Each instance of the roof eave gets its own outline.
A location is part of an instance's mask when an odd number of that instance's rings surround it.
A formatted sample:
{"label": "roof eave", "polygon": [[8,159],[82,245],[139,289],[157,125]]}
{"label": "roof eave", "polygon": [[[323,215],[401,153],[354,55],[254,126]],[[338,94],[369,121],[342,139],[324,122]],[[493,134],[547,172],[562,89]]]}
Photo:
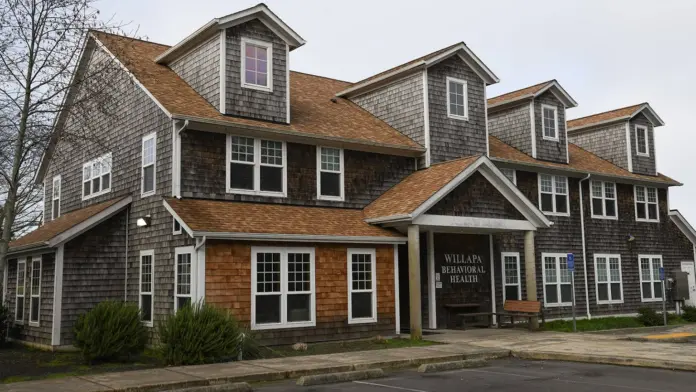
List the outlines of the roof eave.
{"label": "roof eave", "polygon": [[559,92],[557,93],[551,92],[562,102],[566,108],[573,108],[578,106],[578,104],[562,86],[555,80],[554,80],[543,88],[534,94],[535,98],[546,92],[554,88]]}
{"label": "roof eave", "polygon": [[673,222],[684,234],[691,241],[694,246],[696,246],[696,231],[693,227],[679,211],[675,209],[676,210],[669,210],[668,214]]}
{"label": "roof eave", "polygon": [[7,257],[28,253],[33,253],[39,251],[50,250],[51,248],[47,242],[39,242],[37,243],[27,244],[19,247],[9,248],[7,253]]}
{"label": "roof eave", "polygon": [[344,243],[381,244],[403,244],[407,242],[407,237],[387,236],[346,236],[324,235],[300,234],[262,233],[215,232],[205,231],[193,231],[193,237],[206,237],[206,239],[240,240],[257,241],[273,241],[296,242]]}
{"label": "roof eave", "polygon": [[[574,132],[581,131],[587,129],[603,126],[615,123],[622,122],[630,120],[634,116],[621,116],[623,117],[614,118],[602,121],[596,123],[592,123],[575,127],[569,127],[567,132]],[[570,123],[574,120],[569,120]]]}
{"label": "roof eave", "polygon": [[664,126],[665,122],[661,119],[648,103],[645,103],[629,117],[633,118],[644,111],[648,111],[646,116],[650,120],[654,127]]}

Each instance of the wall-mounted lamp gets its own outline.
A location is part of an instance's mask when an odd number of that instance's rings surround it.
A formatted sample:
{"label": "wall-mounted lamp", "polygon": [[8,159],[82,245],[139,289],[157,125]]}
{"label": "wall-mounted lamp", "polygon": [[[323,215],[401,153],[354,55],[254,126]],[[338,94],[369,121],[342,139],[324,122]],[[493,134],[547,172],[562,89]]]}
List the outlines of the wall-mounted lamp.
{"label": "wall-mounted lamp", "polygon": [[146,227],[151,225],[151,217],[149,214],[144,217],[138,218],[136,222],[137,227]]}
{"label": "wall-mounted lamp", "polygon": [[627,240],[629,243],[634,241],[635,239],[635,237],[631,234],[629,234],[627,238]]}

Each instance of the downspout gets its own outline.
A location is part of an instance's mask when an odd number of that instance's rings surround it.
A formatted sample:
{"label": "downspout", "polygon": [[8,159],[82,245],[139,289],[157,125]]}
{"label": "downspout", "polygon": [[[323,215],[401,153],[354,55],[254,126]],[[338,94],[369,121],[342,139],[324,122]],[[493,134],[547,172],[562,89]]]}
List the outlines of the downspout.
{"label": "downspout", "polygon": [[128,300],[127,296],[128,294],[128,265],[129,243],[129,218],[130,206],[126,209],[126,213],[125,244],[125,268],[124,291],[124,301]]}
{"label": "downspout", "polygon": [[587,271],[587,259],[584,218],[583,197],[582,183],[585,181],[590,179],[591,175],[588,172],[587,176],[579,181],[579,200],[580,208],[581,228],[582,250],[583,264],[584,276],[584,280],[586,303],[586,308],[587,318],[591,319],[589,300],[588,278]]}
{"label": "downspout", "polygon": [[195,251],[199,250],[203,245],[205,245],[207,238],[206,236],[202,236],[201,238],[200,236],[200,240],[196,239],[196,244],[194,250]]}

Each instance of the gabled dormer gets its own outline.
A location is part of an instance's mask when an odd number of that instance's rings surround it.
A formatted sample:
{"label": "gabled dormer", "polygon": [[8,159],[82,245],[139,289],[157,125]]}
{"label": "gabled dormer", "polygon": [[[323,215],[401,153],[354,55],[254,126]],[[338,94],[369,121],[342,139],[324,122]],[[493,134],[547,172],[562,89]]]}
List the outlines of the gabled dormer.
{"label": "gabled dormer", "polygon": [[561,86],[555,79],[498,96],[488,100],[488,122],[490,134],[497,137],[506,143],[537,159],[561,163],[568,163],[568,152],[566,126],[566,109],[576,107],[577,103]]}
{"label": "gabled dormer", "polygon": [[168,66],[221,113],[227,115],[283,123],[290,123],[289,52],[306,42],[262,3],[251,8],[213,20],[156,58],[157,62]]}

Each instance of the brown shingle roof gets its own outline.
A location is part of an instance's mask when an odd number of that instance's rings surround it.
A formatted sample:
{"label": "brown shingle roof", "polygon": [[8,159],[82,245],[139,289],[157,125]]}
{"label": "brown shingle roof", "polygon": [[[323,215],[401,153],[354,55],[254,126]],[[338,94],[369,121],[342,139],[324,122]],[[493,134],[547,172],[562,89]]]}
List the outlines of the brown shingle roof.
{"label": "brown shingle roof", "polygon": [[554,79],[549,81],[543,82],[538,84],[514,91],[488,99],[488,105],[491,106],[518,99],[528,95],[533,95],[535,94],[550,84],[554,82]]}
{"label": "brown shingle roof", "polygon": [[449,183],[460,173],[477,160],[481,156],[472,156],[433,165],[426,169],[415,172],[390,189],[369,205],[364,210],[367,219],[397,215],[410,214],[439,190]]}
{"label": "brown shingle roof", "polygon": [[127,197],[120,197],[104,202],[96,204],[77,210],[65,214],[54,220],[47,223],[35,230],[14,241],[9,243],[10,251],[22,247],[30,247],[36,245],[42,245],[57,236],[107,209]]}
{"label": "brown shingle roof", "polygon": [[639,104],[609,111],[588,116],[567,121],[567,127],[570,131],[574,128],[583,127],[620,119],[628,117],[633,114],[645,104]]}
{"label": "brown shingle roof", "polygon": [[316,137],[327,137],[338,138],[364,144],[378,145],[407,150],[423,150],[422,146],[402,134],[387,124],[348,100],[334,97],[336,93],[350,85],[346,82],[297,72],[290,72],[291,110],[291,124],[289,125],[223,115],[192,88],[172,70],[166,66],[155,63],[154,59],[170,47],[167,46],[100,32],[93,32],[94,36],[113,54],[117,57],[142,84],[171,114],[217,121],[234,125],[249,126],[276,131],[294,132]]}
{"label": "brown shingle roof", "polygon": [[608,161],[572,143],[568,143],[570,158],[568,164],[557,163],[540,160],[534,158],[513,147],[506,144],[499,139],[493,136],[489,136],[490,155],[492,159],[496,158],[521,163],[543,166],[554,169],[575,171],[594,174],[659,183],[663,183],[669,185],[681,185],[680,183],[668,177],[661,174],[654,176],[644,175],[632,173],[615,165]]}
{"label": "brown shingle roof", "polygon": [[177,199],[169,198],[165,200],[186,225],[195,232],[273,234],[325,236],[391,237],[402,237],[402,235],[394,231],[371,225],[364,221],[365,217],[362,210],[284,205],[189,199]]}

